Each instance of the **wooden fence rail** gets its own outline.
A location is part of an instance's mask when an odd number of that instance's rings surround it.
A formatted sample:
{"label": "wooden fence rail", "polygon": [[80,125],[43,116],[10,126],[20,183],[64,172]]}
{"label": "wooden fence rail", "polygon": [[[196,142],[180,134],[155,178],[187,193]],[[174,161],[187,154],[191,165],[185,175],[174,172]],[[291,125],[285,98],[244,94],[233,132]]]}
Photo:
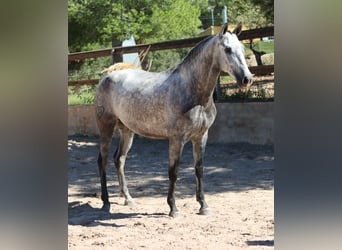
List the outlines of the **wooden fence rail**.
{"label": "wooden fence rail", "polygon": [[[140,52],[149,48],[149,51],[163,50],[170,49],[180,48],[191,47],[195,45],[202,40],[208,36],[201,36],[203,37],[198,37],[186,39],[177,40],[162,42],[145,44],[123,47],[122,46],[99,50],[89,51],[84,52],[70,53],[68,56],[68,61],[83,60],[81,59],[102,57],[110,56],[114,53],[122,54],[127,53]],[[258,38],[263,37],[274,36],[274,26],[267,27],[261,28],[242,31],[239,37],[240,40],[246,40]]]}
{"label": "wooden fence rail", "polygon": [[[82,52],[72,53],[68,54],[68,62],[81,60],[89,58],[93,58],[104,57],[108,56],[121,55],[125,53],[142,52],[147,50],[152,51],[172,49],[180,48],[193,47],[199,42],[208,36],[198,37],[185,39],[162,42],[145,44],[141,44],[132,46],[122,47],[122,46],[99,50]],[[240,40],[248,40],[257,38],[273,36],[274,34],[274,26],[269,26],[271,27],[266,27],[242,31],[239,37]],[[264,74],[268,74],[274,71],[274,65],[264,65],[260,66],[250,67],[251,72],[256,75]],[[84,80],[67,81],[69,86],[88,85],[98,84],[98,79],[86,79]]]}
{"label": "wooden fence rail", "polygon": [[[252,74],[258,75],[262,75],[269,74],[273,72],[274,72],[274,65],[263,65],[261,66],[255,66],[249,67],[250,70]],[[100,79],[85,79],[81,80],[72,80],[68,81],[68,86],[73,86],[92,85],[97,85]],[[222,72],[221,75],[222,76],[229,75],[226,73]]]}

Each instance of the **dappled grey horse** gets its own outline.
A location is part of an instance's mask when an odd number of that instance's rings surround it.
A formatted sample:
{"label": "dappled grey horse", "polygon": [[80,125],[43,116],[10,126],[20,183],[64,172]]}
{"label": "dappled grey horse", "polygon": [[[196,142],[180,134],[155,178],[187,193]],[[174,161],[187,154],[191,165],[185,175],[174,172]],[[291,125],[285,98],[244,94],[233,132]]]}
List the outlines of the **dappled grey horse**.
{"label": "dappled grey horse", "polygon": [[179,65],[163,72],[154,73],[136,69],[129,69],[111,72],[100,80],[95,96],[96,117],[100,135],[100,150],[98,158],[98,164],[101,183],[103,209],[109,211],[110,205],[107,192],[106,173],[108,162],[108,155],[114,130],[118,128],[120,135],[120,141],[114,156],[114,162],[117,169],[120,192],[125,198],[125,205],[133,205],[133,200],[128,191],[124,173],[124,168],[126,156],[132,144],[134,133],[150,138],[161,139],[169,139],[169,186],[167,200],[170,207],[170,216],[175,217],[179,214],[175,202],[175,187],[180,159],[184,144],[190,140],[192,141],[194,163],[196,179],[196,198],[200,205],[199,214],[208,214],[210,211],[205,201],[202,178],[203,174],[203,158],[208,135],[208,129],[213,123],[216,116],[216,110],[213,99],[213,93],[216,82],[221,71],[226,72],[235,77],[240,87],[248,87],[252,82],[252,75],[247,66],[244,56],[244,47],[237,37],[241,31],[241,23],[231,32],[227,31],[228,24],[225,24],[219,34],[208,37],[199,43],[193,48]]}

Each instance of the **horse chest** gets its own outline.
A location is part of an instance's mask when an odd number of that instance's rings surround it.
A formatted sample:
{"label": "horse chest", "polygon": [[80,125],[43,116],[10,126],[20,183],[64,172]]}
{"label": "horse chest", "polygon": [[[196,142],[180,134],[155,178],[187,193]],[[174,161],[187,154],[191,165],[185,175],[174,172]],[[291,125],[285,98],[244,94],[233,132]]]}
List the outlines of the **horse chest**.
{"label": "horse chest", "polygon": [[212,105],[206,108],[200,105],[197,105],[185,113],[185,115],[187,123],[185,127],[187,127],[194,132],[203,132],[207,130],[213,123],[216,116],[216,109],[214,105]]}

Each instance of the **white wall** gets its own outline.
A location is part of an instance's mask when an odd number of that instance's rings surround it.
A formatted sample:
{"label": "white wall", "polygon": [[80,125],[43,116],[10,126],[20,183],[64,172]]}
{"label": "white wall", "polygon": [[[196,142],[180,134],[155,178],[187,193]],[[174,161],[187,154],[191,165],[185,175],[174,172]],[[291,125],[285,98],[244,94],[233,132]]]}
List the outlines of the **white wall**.
{"label": "white wall", "polygon": [[[252,103],[216,103],[217,111],[218,113],[215,121],[212,127],[210,128],[208,142],[224,143],[233,142],[245,142],[253,144],[273,144],[274,142],[273,134],[274,130],[273,115],[274,102],[256,102]],[[97,135],[98,131],[95,118],[94,105],[74,105],[68,107],[68,134],[71,135],[78,134]]]}

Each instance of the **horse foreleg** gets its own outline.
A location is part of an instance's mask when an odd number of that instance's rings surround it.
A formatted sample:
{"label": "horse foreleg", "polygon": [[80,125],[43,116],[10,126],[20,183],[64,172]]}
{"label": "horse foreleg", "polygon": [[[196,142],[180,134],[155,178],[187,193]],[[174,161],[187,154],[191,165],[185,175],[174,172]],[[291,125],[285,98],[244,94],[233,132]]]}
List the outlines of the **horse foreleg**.
{"label": "horse foreleg", "polygon": [[125,197],[125,203],[123,204],[131,206],[134,205],[134,202],[128,191],[127,185],[124,172],[124,168],[127,154],[131,147],[133,140],[133,136],[134,134],[129,130],[125,128],[126,129],[120,129],[120,142],[116,151],[114,155],[114,162],[117,169],[118,178],[119,184],[120,194]]}
{"label": "horse foreleg", "polygon": [[192,140],[193,148],[193,154],[195,171],[196,179],[196,200],[200,203],[200,207],[199,214],[202,215],[206,215],[210,213],[210,210],[205,200],[204,193],[203,182],[202,177],[203,179],[203,168],[204,154],[208,135],[207,131],[202,137],[198,138]]}
{"label": "horse foreleg", "polygon": [[167,200],[168,204],[170,207],[170,211],[169,216],[173,217],[177,217],[180,215],[176,206],[175,201],[175,197],[174,193],[175,189],[175,184],[177,180],[178,170],[179,163],[184,144],[180,141],[176,140],[170,140],[169,143],[169,172],[168,170],[169,178],[169,187]]}

